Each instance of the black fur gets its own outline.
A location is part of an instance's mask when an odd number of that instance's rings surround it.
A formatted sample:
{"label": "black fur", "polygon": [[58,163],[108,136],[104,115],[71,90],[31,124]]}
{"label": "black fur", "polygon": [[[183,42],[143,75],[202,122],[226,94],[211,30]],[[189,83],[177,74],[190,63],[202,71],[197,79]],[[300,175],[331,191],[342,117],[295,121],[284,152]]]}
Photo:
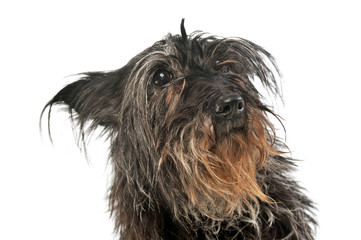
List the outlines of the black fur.
{"label": "black fur", "polygon": [[313,204],[296,181],[289,175],[295,166],[294,161],[283,154],[284,144],[279,141],[267,116],[279,117],[263,103],[261,95],[254,85],[254,81],[260,81],[269,92],[276,95],[280,94],[275,76],[278,70],[273,57],[261,47],[247,40],[239,38],[228,39],[212,36],[199,32],[187,36],[183,20],[181,26],[181,35],[168,35],[130,60],[123,68],[109,72],[84,73],[81,79],[65,87],[48,102],[43,111],[49,108],[48,117],[50,123],[51,108],[56,104],[67,104],[72,119],[77,123],[83,136],[101,126],[110,139],[110,158],[113,168],[113,180],[109,194],[109,205],[111,213],[115,220],[115,228],[120,234],[120,239],[282,239],[314,239],[313,229],[316,224]]}

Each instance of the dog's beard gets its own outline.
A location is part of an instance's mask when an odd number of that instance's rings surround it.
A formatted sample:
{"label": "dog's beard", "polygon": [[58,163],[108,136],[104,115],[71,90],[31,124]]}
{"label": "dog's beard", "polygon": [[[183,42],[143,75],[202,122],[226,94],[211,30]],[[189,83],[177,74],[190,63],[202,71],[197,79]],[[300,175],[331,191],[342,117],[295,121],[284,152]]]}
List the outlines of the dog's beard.
{"label": "dog's beard", "polygon": [[182,188],[175,190],[186,195],[178,195],[177,204],[172,206],[174,215],[177,220],[182,222],[197,223],[204,225],[204,221],[212,222],[210,227],[214,227],[224,221],[228,221],[230,226],[241,219],[255,224],[258,212],[258,201],[271,202],[271,198],[264,193],[260,186],[261,177],[257,173],[262,169],[266,169],[268,157],[281,153],[273,148],[274,141],[272,126],[262,112],[250,109],[247,125],[233,130],[230,126],[226,132],[218,131],[217,125],[209,115],[201,114],[176,131],[167,132],[167,142],[163,143],[158,167],[158,171],[168,171],[170,164],[174,169],[173,174],[177,175],[172,179],[177,179],[178,183],[173,186],[169,184],[169,193],[176,188]]}

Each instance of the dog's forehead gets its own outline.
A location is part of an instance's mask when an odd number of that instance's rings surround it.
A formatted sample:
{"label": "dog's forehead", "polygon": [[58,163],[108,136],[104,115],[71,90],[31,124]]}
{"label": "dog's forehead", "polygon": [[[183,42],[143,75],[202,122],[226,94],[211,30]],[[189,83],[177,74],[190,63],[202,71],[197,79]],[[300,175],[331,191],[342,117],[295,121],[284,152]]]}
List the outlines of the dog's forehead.
{"label": "dog's forehead", "polygon": [[[235,49],[233,45],[239,45],[236,40],[223,39],[212,36],[206,36],[205,34],[191,35],[186,39],[179,35],[169,35],[162,40],[155,43],[150,49],[151,61],[153,58],[155,64],[158,64],[160,59],[163,60],[173,67],[185,69],[192,66],[196,67],[207,68],[212,66],[216,63],[229,59],[236,59],[239,61],[242,57]],[[238,46],[238,48],[242,48],[242,46]]]}
{"label": "dog's forehead", "polygon": [[168,71],[178,78],[190,75],[205,74],[217,74],[226,73],[221,71],[227,71],[231,70],[229,74],[238,75],[247,80],[259,80],[267,90],[278,95],[279,91],[277,81],[275,77],[279,73],[277,65],[272,55],[260,46],[246,39],[233,37],[231,38],[225,38],[207,34],[202,32],[194,32],[186,37],[178,35],[173,35],[169,34],[164,38],[142,52],[129,61],[128,67],[132,69],[131,76],[139,79],[148,85],[149,79],[143,76],[152,76],[161,70]]}

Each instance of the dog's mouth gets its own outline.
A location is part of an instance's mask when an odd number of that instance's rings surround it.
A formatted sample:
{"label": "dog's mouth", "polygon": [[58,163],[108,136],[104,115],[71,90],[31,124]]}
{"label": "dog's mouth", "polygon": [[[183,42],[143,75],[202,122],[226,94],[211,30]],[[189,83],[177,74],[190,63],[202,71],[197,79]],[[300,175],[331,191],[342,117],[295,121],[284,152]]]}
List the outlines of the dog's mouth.
{"label": "dog's mouth", "polygon": [[217,139],[230,137],[228,136],[231,134],[245,134],[247,130],[247,125],[244,118],[239,118],[235,119],[231,119],[227,120],[221,119],[222,120],[216,119],[213,121],[214,131]]}
{"label": "dog's mouth", "polygon": [[[264,193],[258,184],[257,175],[258,170],[264,167],[269,156],[279,153],[268,142],[269,136],[265,128],[266,122],[262,121],[261,115],[256,117],[243,115],[243,117],[228,119],[220,119],[210,114],[201,113],[193,115],[192,120],[180,122],[184,125],[174,134],[167,132],[167,136],[174,137],[159,145],[161,149],[161,154],[158,164],[158,169],[167,169],[174,166],[179,171],[180,192],[184,192],[189,206],[196,210],[195,215],[201,214],[215,219],[231,217],[245,209],[252,211],[252,203],[260,200],[266,202],[270,201],[268,196]],[[175,118],[178,122],[180,118]]]}
{"label": "dog's mouth", "polygon": [[[263,129],[249,126],[253,124],[246,124],[245,119],[240,118],[229,120],[220,120],[208,115],[200,115],[183,130],[179,141],[172,142],[172,144],[168,144],[169,151],[162,152],[161,164],[167,155],[170,157],[167,159],[172,161],[179,171],[183,171],[180,181],[183,185],[182,191],[185,192],[191,205],[195,207],[198,212],[215,219],[221,217],[232,217],[236,213],[240,213],[246,208],[252,208],[252,203],[258,199],[265,201],[269,200],[258,185],[256,177],[258,169],[262,168],[270,148],[264,138],[260,141],[258,137],[265,138],[262,136]],[[262,131],[259,133],[252,133],[257,130]]]}

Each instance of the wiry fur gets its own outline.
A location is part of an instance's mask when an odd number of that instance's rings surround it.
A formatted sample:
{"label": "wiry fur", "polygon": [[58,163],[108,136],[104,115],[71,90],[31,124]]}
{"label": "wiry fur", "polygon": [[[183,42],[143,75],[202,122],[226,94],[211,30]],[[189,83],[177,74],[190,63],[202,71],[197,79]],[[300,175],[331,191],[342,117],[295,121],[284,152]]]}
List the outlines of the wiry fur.
{"label": "wiry fur", "polygon": [[[115,228],[120,234],[120,239],[305,239],[313,239],[313,227],[316,223],[313,217],[313,204],[304,194],[301,187],[288,175],[294,168],[293,160],[284,156],[284,145],[277,139],[273,126],[268,119],[270,115],[277,117],[268,106],[262,103],[262,97],[254,86],[252,81],[259,81],[272,93],[279,94],[274,74],[278,70],[271,55],[256,44],[241,38],[221,38],[198,32],[187,36],[182,22],[182,35],[169,35],[132,59],[123,68],[110,72],[86,73],[82,79],[63,88],[45,107],[49,107],[49,122],[51,109],[54,104],[67,104],[72,117],[78,124],[83,136],[101,125],[111,141],[110,158],[113,167],[113,179],[109,194],[109,205],[111,213],[115,220]],[[216,115],[212,109],[214,102],[230,93],[239,94],[244,100],[244,113],[235,119],[225,119]],[[155,75],[159,70],[168,72],[171,80],[163,84],[155,84]]]}

